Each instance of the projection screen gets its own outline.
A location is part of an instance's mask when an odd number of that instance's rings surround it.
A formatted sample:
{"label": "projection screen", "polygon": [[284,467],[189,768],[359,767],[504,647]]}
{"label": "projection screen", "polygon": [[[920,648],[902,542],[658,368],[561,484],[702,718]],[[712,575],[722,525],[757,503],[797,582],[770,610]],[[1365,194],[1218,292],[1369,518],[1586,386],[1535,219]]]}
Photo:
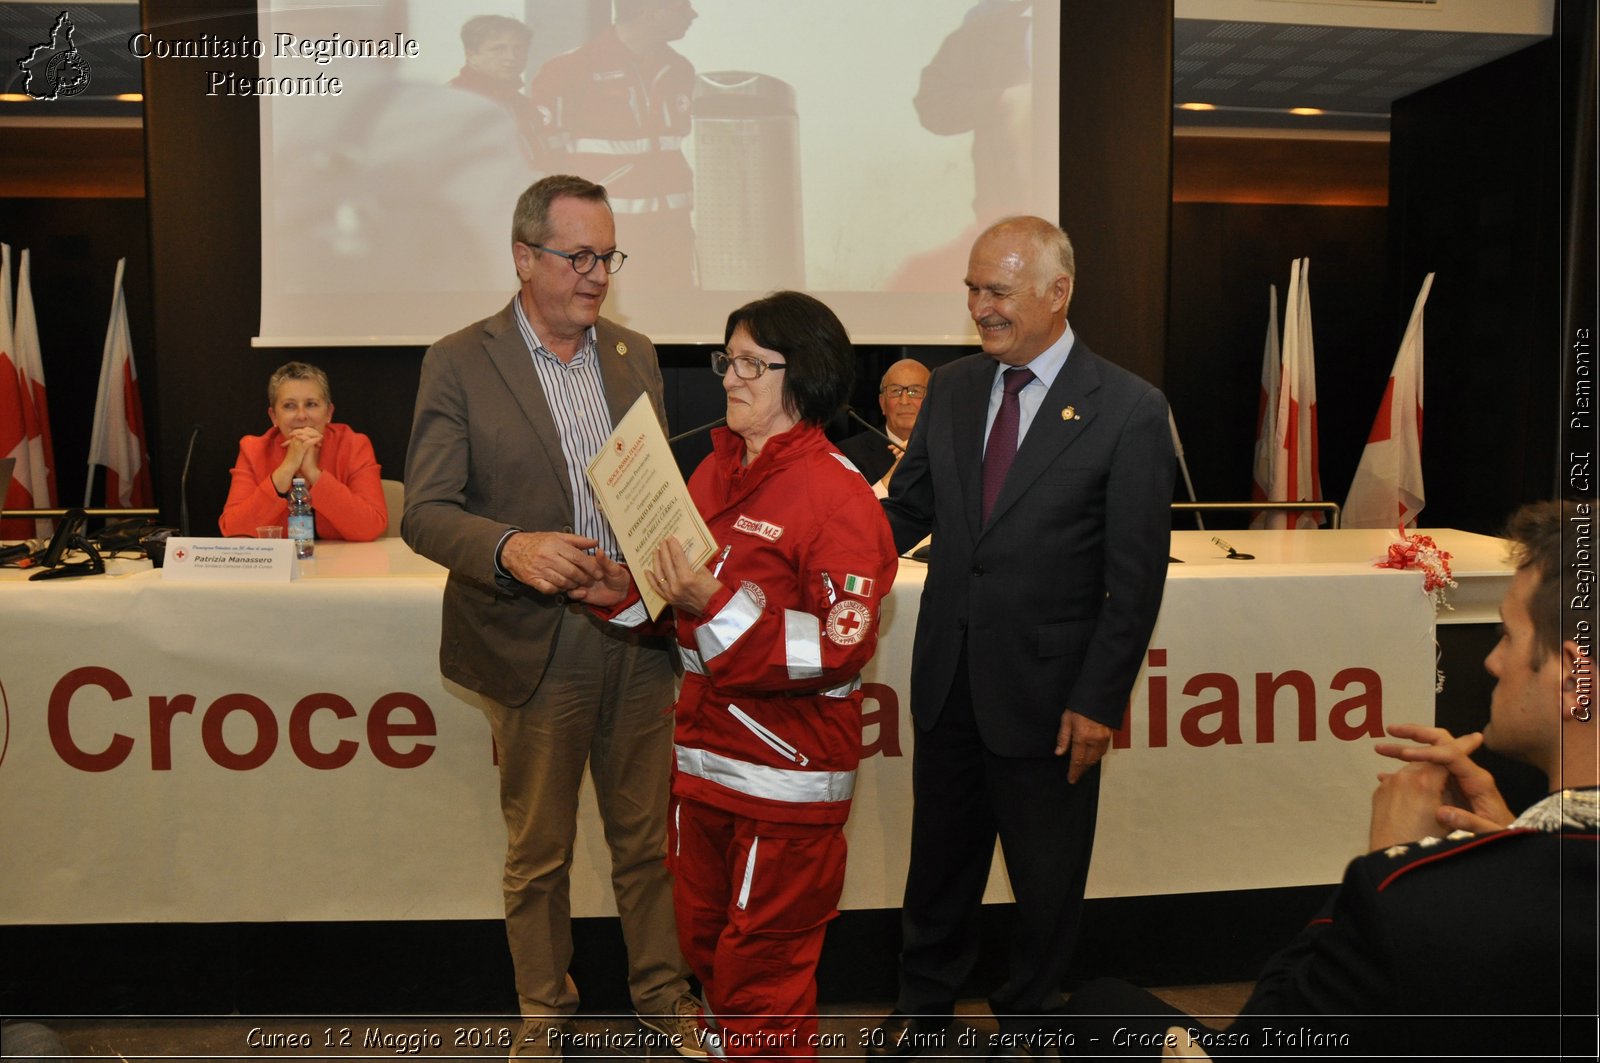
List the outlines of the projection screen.
{"label": "projection screen", "polygon": [[[859,343],[910,344],[973,342],[959,296],[969,242],[983,225],[1008,213],[1058,214],[1059,3],[1039,0],[693,0],[695,17],[669,47],[693,67],[689,89],[660,89],[638,76],[619,89],[617,62],[569,56],[562,92],[577,92],[584,77],[611,96],[593,105],[593,113],[677,108],[685,132],[655,144],[693,175],[688,227],[663,238],[643,215],[617,208],[618,247],[631,257],[613,281],[606,314],[663,342],[717,342],[728,310],[770,289],[803,288],[832,305]],[[519,191],[548,172],[570,172],[636,191],[641,173],[594,153],[591,131],[561,127],[578,105],[535,100],[546,62],[566,52],[620,47],[608,0],[410,0],[328,4],[305,0],[264,0],[259,11],[262,259],[260,346],[424,345],[500,308],[517,286],[510,251],[510,218]],[[465,68],[462,22],[485,14],[509,16],[532,30],[521,97],[506,102],[454,84]]]}

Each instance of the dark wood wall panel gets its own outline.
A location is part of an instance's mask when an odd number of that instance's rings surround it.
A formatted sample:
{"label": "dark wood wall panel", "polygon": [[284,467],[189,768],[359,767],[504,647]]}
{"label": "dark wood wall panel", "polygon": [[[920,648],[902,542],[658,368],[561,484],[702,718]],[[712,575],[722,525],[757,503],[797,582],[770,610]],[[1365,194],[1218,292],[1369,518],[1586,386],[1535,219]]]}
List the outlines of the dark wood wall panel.
{"label": "dark wood wall panel", "polygon": [[1382,207],[1388,203],[1388,142],[1383,139],[1321,139],[1256,136],[1179,135],[1173,139],[1173,202],[1210,202]]}
{"label": "dark wood wall panel", "polygon": [[[1370,427],[1405,322],[1386,318],[1386,211],[1382,208],[1192,203],[1173,206],[1172,300],[1167,368],[1167,391],[1200,499],[1246,501],[1251,495],[1253,449],[1270,285],[1275,284],[1281,321],[1292,258],[1310,256],[1310,288],[1317,368],[1322,480],[1326,496],[1342,502]],[[1240,526],[1244,520],[1207,516],[1208,526]]]}
{"label": "dark wood wall panel", "polygon": [[1408,307],[1423,274],[1438,271],[1427,310],[1427,363],[1423,464],[1429,499],[1424,518],[1430,524],[1494,532],[1519,503],[1553,495],[1557,471],[1561,298],[1560,105],[1555,42],[1545,42],[1398,101],[1391,121],[1390,298]]}
{"label": "dark wood wall panel", "polygon": [[1161,386],[1167,353],[1166,319],[1171,188],[1171,0],[1157,0],[1136,4],[1109,4],[1094,0],[1067,0],[1062,10],[1061,119],[1062,224],[1074,241],[1080,278],[1068,313],[1075,330],[1098,352]]}
{"label": "dark wood wall panel", "polygon": [[0,138],[0,198],[61,197],[114,199],[143,197],[145,191],[143,133],[136,121],[121,125],[7,126]]}

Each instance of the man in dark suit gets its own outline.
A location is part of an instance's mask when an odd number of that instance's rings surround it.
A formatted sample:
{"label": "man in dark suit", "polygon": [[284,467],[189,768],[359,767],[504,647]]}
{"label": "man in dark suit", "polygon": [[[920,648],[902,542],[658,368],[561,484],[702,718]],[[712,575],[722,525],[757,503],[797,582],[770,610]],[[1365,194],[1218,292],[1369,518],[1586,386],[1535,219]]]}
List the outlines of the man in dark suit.
{"label": "man in dark suit", "polygon": [[[1300,934],[1268,961],[1235,1022],[1222,1032],[1203,1025],[1140,988],[1115,980],[1097,980],[1072,995],[1068,1027],[1082,1046],[1094,1038],[1107,1051],[1155,1056],[1170,1027],[1177,1047],[1197,1045],[1216,1055],[1283,1056],[1324,1050],[1438,1058],[1506,1056],[1595,1058],[1597,981],[1596,899],[1600,844],[1600,744],[1594,731],[1594,665],[1587,648],[1594,625],[1594,607],[1563,575],[1579,569],[1579,541],[1592,538],[1593,514],[1574,504],[1541,503],[1521,509],[1508,528],[1517,568],[1501,604],[1502,635],[1484,665],[1495,678],[1487,729],[1457,738],[1441,728],[1412,724],[1392,725],[1388,734],[1415,744],[1380,743],[1375,751],[1406,763],[1384,775],[1373,797],[1369,852],[1349,862],[1342,884]],[[1551,794],[1514,818],[1489,773],[1469,757],[1480,745],[1538,768],[1546,775]],[[1117,1029],[1135,1033],[1113,1045]]]}
{"label": "man in dark suit", "polygon": [[907,358],[895,362],[885,373],[880,383],[879,404],[884,417],[885,431],[893,445],[879,433],[864,431],[841,441],[838,449],[863,473],[879,498],[886,497],[889,478],[909,439],[926,393],[930,371],[922,362]]}
{"label": "man in dark suit", "polygon": [[566,600],[565,592],[600,577],[594,549],[618,556],[617,543],[588,486],[583,468],[638,397],[647,394],[663,420],[662,379],[650,340],[599,317],[611,274],[623,264],[604,188],[580,178],[558,175],[539,181],[521,195],[514,215],[512,252],[521,289],[504,310],[435,343],[424,358],[408,455],[403,538],[413,549],[450,569],[443,602],[440,660],[444,676],[478,694],[495,739],[508,841],[504,886],[508,935],[525,1022],[516,1050],[537,1055],[559,1054],[563,1022],[579,1003],[568,969],[572,956],[568,892],[581,778],[589,764],[612,858],[612,879],[630,963],[629,984],[634,1005],[647,1025],[683,1035],[693,1047],[696,1007],[677,945],[664,847],[671,756],[673,683],[666,648],[633,640]]}
{"label": "man in dark suit", "polygon": [[965,282],[984,351],[938,369],[884,506],[901,551],[932,531],[932,551],[916,635],[910,700],[916,725],[912,851],[903,911],[903,939],[897,1011],[884,1022],[882,1055],[913,1054],[948,1024],[958,990],[976,958],[979,908],[998,834],[1017,905],[1009,977],[989,998],[1004,1035],[1027,1033],[1063,1004],[1060,986],[1074,942],[1094,833],[1100,760],[1121,720],[1159,609],[1166,573],[1174,460],[1163,395],[1150,384],[1098,357],[1076,338],[1065,319],[1076,272],[1067,234],[1041,218],[1006,218],[982,234],[972,248]]}

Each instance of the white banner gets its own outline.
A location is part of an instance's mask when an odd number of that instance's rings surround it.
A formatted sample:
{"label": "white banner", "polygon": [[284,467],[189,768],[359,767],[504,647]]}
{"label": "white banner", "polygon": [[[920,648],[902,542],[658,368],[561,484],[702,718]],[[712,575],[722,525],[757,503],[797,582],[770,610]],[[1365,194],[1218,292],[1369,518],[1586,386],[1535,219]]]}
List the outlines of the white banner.
{"label": "white banner", "polygon": [[[0,737],[0,911],[9,923],[500,918],[503,838],[488,725],[436,668],[442,572],[390,539],[368,544],[321,543],[307,577],[285,585],[237,586],[164,582],[156,572],[36,583],[0,580],[0,698],[5,730]],[[1111,896],[1331,883],[1365,839],[1368,797],[1381,762],[1370,749],[1385,722],[1432,719],[1433,619],[1418,576],[1352,563],[1215,563],[1216,549],[1195,536],[1196,557],[1172,567],[1163,612],[1124,730],[1106,765],[1090,895]],[[884,614],[884,639],[865,681],[864,756],[852,817],[845,908],[899,906],[908,851],[912,738],[907,681],[923,566],[906,561]],[[574,915],[613,914],[608,858],[592,798],[586,795],[573,872]],[[1276,533],[1336,542],[1340,532]],[[997,866],[989,899],[1008,899]]]}

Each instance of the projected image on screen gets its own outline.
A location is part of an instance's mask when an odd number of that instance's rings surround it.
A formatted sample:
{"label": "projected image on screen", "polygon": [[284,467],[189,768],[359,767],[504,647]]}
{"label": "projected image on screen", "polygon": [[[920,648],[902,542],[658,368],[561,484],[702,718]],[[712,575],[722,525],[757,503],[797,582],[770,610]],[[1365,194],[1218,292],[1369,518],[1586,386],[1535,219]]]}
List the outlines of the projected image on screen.
{"label": "projected image on screen", "polygon": [[[665,342],[715,342],[729,307],[781,286],[812,291],[835,307],[860,343],[968,342],[971,337],[960,294],[967,249],[979,228],[1005,213],[1057,214],[1059,4],[1024,0],[488,0],[320,5],[304,0],[273,0],[260,13],[263,78],[334,75],[343,83],[338,97],[282,94],[262,97],[263,344],[425,343],[500,308],[516,287],[510,254],[510,213],[519,191],[547,172],[573,172],[607,185],[628,263],[614,280],[606,313]],[[274,54],[274,33],[313,39],[415,39],[413,58],[333,56],[322,62]]]}

